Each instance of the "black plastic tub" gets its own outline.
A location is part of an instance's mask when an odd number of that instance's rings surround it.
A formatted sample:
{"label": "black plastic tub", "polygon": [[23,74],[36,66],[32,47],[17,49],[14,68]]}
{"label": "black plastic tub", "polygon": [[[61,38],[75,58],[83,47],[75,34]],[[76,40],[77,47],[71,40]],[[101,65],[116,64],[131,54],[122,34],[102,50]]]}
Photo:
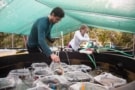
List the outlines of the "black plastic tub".
{"label": "black plastic tub", "polygon": [[[125,90],[128,90],[126,88],[130,86],[132,88],[134,88],[130,90],[134,90],[135,83],[132,82],[135,82],[135,62],[134,58],[127,57],[119,54],[111,53],[103,52],[105,53],[95,53],[91,55],[96,61],[97,67],[99,67],[103,69],[118,75],[124,78],[128,81],[128,83],[125,87],[124,85]],[[52,61],[48,58],[39,53],[35,53],[33,54],[23,54],[10,56],[0,57],[0,77],[6,77],[10,71],[14,69],[25,68],[30,67],[31,64],[35,62],[46,62],[48,64],[52,63],[50,62]],[[61,61],[66,63],[69,64],[83,64],[90,65],[94,71],[95,68],[86,54],[82,54],[77,52],[61,52],[59,53]],[[122,87],[118,90],[124,90]]]}

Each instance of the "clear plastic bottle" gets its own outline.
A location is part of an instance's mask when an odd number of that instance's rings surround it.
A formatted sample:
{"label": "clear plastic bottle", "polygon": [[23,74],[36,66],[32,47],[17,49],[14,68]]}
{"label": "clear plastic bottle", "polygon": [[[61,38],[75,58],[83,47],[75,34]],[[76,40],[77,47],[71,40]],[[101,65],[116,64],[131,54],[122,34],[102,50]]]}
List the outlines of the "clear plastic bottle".
{"label": "clear plastic bottle", "polygon": [[54,62],[53,61],[50,65],[51,70],[55,73],[53,74],[62,75],[64,73],[63,68],[61,65],[61,63]]}

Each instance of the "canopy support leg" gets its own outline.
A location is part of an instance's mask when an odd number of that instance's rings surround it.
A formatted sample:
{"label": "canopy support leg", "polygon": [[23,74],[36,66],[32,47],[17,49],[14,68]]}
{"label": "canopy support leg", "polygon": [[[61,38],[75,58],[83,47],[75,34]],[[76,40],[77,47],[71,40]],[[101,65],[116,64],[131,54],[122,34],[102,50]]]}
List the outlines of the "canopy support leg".
{"label": "canopy support leg", "polygon": [[133,35],[133,56],[135,60],[135,32]]}

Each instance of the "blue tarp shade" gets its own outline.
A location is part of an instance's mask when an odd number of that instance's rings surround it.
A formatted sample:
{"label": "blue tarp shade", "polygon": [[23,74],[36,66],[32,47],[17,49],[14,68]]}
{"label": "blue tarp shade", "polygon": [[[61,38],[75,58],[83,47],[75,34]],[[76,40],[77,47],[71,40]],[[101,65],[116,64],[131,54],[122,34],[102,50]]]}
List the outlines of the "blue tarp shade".
{"label": "blue tarp shade", "polygon": [[54,7],[58,6],[63,8],[66,13],[66,15],[62,21],[58,23],[53,27],[52,34],[54,36],[58,36],[60,35],[60,31],[63,31],[64,34],[71,32],[79,28],[79,26],[83,23],[84,23],[90,26],[102,28],[112,30],[116,30],[120,31],[125,32],[135,33],[135,0],[1,0],[0,3],[0,32],[11,33],[27,35],[30,33],[31,27],[34,21],[38,18],[45,16],[47,16]]}

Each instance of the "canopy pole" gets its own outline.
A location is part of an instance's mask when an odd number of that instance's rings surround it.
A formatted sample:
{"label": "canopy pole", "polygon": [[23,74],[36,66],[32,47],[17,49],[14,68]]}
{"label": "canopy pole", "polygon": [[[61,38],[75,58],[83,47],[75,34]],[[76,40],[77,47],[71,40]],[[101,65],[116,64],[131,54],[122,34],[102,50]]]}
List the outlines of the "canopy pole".
{"label": "canopy pole", "polygon": [[135,32],[133,35],[133,50],[134,60],[135,58]]}
{"label": "canopy pole", "polygon": [[61,48],[63,51],[64,47],[64,40],[63,35],[63,31],[61,31],[61,41],[62,39],[61,44]]}
{"label": "canopy pole", "polygon": [[23,35],[24,46],[26,46],[23,48],[27,48],[27,44],[28,36]]}
{"label": "canopy pole", "polygon": [[12,35],[12,50],[14,47],[14,34],[12,33],[11,37]]}

